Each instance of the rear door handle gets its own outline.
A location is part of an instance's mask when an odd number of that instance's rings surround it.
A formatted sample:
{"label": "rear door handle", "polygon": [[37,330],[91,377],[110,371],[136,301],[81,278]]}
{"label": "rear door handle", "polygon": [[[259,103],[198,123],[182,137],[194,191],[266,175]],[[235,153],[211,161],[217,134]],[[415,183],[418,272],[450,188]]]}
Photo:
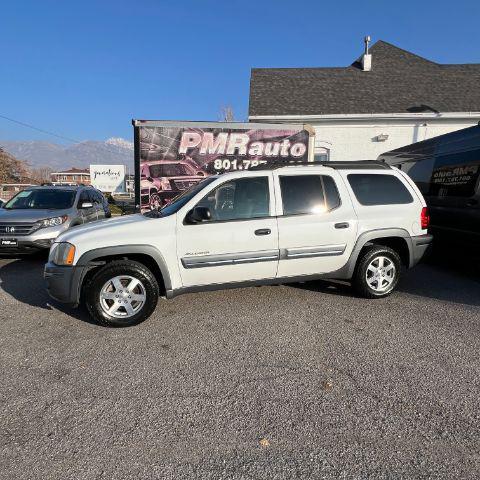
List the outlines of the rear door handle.
{"label": "rear door handle", "polygon": [[342,229],[349,228],[349,223],[347,222],[340,222],[342,223],[337,223],[333,226],[337,229]]}
{"label": "rear door handle", "polygon": [[260,236],[264,235],[268,235],[271,234],[271,229],[267,228],[263,228],[265,229],[258,229],[254,231],[255,235]]}

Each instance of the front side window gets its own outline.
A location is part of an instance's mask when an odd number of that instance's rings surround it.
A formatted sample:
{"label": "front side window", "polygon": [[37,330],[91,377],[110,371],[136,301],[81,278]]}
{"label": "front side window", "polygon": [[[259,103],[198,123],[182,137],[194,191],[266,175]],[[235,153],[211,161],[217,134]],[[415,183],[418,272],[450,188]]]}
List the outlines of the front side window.
{"label": "front side window", "polygon": [[412,203],[413,199],[410,193],[402,182],[395,175],[373,174],[349,174],[347,177],[351,187],[359,203],[366,206],[381,205],[406,204]]}
{"label": "front side window", "polygon": [[86,203],[93,203],[93,201],[88,191],[85,190],[81,192],[79,199],[79,204]]}
{"label": "front side window", "polygon": [[197,204],[197,206],[206,207],[211,211],[212,221],[220,221],[246,219],[250,219],[264,217],[269,215],[269,205],[270,201],[268,176],[262,177],[242,178],[226,182],[214,189]]}
{"label": "front side window", "polygon": [[4,208],[9,209],[66,209],[72,206],[75,198],[76,192],[71,190],[49,189],[25,189],[19,193],[9,201],[6,204]]}
{"label": "front side window", "polygon": [[301,175],[295,176],[279,176],[281,190],[284,215],[313,214],[326,212],[340,206],[340,198],[334,181],[332,177],[325,175]]}
{"label": "front side window", "polygon": [[103,205],[104,200],[104,196],[99,192],[97,191],[93,191],[92,194],[94,201],[94,203],[96,203],[100,205]]}

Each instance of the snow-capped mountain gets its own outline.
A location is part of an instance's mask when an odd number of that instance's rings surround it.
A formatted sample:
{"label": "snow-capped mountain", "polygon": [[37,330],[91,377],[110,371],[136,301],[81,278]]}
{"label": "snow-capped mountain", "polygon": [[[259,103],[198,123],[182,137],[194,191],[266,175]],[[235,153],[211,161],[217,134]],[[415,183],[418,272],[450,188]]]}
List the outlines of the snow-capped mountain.
{"label": "snow-capped mountain", "polygon": [[42,141],[4,141],[0,140],[0,147],[20,160],[24,160],[33,168],[43,167],[47,166],[57,171],[73,167],[82,168],[88,168],[90,164],[122,164],[133,167],[133,143],[121,138],[111,138],[103,142],[87,140],[76,144],[68,145],[63,145]]}
{"label": "snow-capped mountain", "polygon": [[133,142],[131,142],[119,137],[114,137],[107,139],[105,142],[106,144],[115,146],[121,148],[129,149],[129,150],[133,151],[134,147],[134,146]]}

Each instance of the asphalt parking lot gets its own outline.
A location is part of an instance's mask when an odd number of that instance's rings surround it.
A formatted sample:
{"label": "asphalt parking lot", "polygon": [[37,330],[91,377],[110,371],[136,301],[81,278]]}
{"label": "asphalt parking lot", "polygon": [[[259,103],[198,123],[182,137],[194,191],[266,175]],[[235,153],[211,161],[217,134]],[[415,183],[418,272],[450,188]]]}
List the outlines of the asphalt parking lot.
{"label": "asphalt parking lot", "polygon": [[0,366],[0,479],[158,479],[425,478],[478,478],[480,467],[480,277],[476,268],[468,271],[449,270],[446,266],[422,265],[406,274],[397,293],[387,299],[372,301],[352,297],[348,288],[323,282],[192,294],[160,302],[153,319],[131,329],[106,329],[90,323],[84,310],[70,311],[50,302],[43,286],[42,259],[0,260]]}

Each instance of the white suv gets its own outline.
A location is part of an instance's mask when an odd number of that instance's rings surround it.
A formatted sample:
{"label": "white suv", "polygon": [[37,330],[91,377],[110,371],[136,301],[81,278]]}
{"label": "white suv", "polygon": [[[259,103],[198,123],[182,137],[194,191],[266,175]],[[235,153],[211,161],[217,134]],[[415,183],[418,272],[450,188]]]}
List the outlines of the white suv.
{"label": "white suv", "polygon": [[322,278],[348,280],[360,295],[370,298],[386,297],[398,284],[402,266],[411,267],[419,261],[433,238],[427,234],[428,213],[424,199],[414,183],[402,172],[383,163],[370,162],[331,162],[324,164],[278,165],[208,177],[179,196],[161,210],[119,218],[76,228],[59,236],[52,246],[45,274],[49,293],[54,299],[75,305],[85,300],[88,311],[100,323],[111,326],[129,326],[145,320],[154,311],[159,295],[169,299],[182,293],[242,286],[299,281]]}

